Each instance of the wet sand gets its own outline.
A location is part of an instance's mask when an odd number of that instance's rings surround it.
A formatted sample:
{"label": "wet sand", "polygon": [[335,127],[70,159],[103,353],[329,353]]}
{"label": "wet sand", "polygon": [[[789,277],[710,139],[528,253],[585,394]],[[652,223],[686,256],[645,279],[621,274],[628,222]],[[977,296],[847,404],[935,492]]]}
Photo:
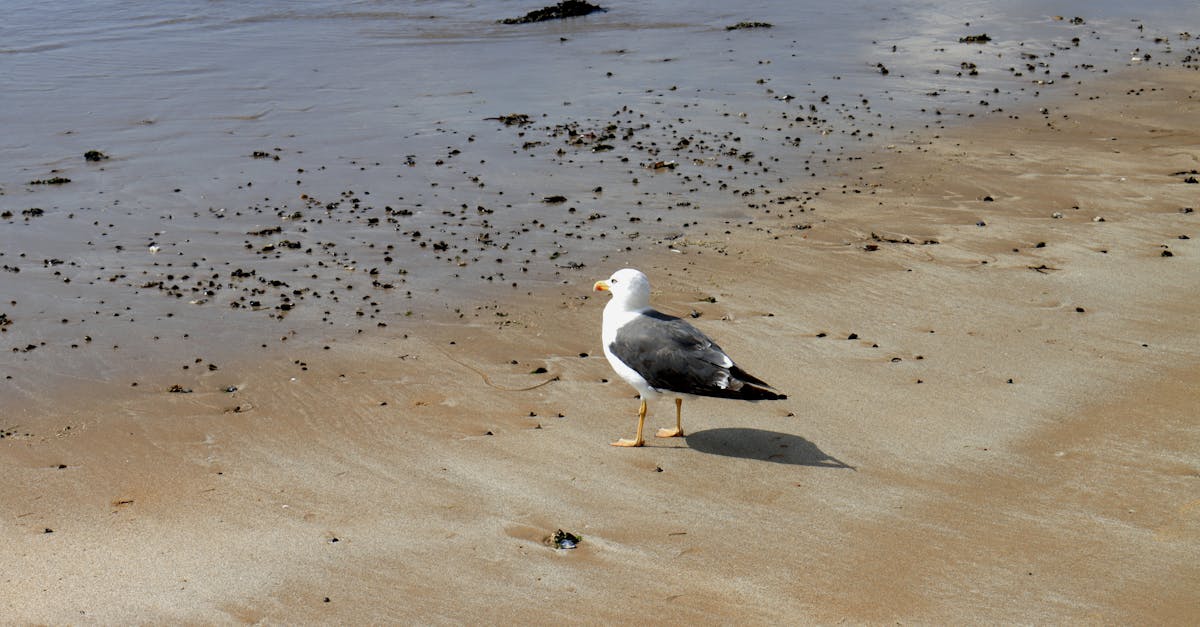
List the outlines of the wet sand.
{"label": "wet sand", "polygon": [[[1200,188],[1184,173],[1200,168],[1200,74],[1170,69],[1129,72],[1064,98],[901,143],[847,165],[839,175],[796,185],[771,219],[701,226],[663,248],[633,252],[529,295],[424,324],[419,332],[295,348],[181,373],[142,373],[137,387],[91,388],[29,408],[33,433],[14,425],[1,441],[0,516],[4,518],[0,614],[15,622],[665,622],[965,622],[1193,624],[1200,615],[1200,436],[1194,414],[1200,403],[1200,262]],[[685,403],[685,437],[625,451],[607,443],[632,434],[636,401],[603,360],[599,344],[601,300],[586,288],[625,263],[648,272],[661,310],[689,314],[745,367],[789,394],[787,402],[749,404],[704,399]],[[559,527],[584,538],[576,550],[554,550],[544,542]],[[651,408],[651,427],[669,422],[669,403]],[[165,392],[173,381],[194,388],[188,395]]]}

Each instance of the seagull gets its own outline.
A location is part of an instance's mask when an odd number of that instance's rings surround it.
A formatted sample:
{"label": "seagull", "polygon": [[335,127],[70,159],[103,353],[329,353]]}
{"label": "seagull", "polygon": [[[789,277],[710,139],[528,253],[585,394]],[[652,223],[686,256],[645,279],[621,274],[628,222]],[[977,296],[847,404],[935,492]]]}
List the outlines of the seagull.
{"label": "seagull", "polygon": [[770,385],[739,368],[719,346],[703,333],[682,319],[659,312],[648,305],[651,288],[647,276],[636,269],[626,268],[616,272],[608,279],[595,282],[593,291],[608,291],[613,296],[604,308],[602,328],[603,351],[614,371],[639,392],[640,403],[636,438],[613,441],[612,446],[635,447],[644,446],[643,432],[648,401],[663,395],[674,395],[676,409],[676,429],[658,429],[656,437],[682,437],[681,409],[684,396],[707,396],[755,401],[786,399],[786,395],[775,392]]}

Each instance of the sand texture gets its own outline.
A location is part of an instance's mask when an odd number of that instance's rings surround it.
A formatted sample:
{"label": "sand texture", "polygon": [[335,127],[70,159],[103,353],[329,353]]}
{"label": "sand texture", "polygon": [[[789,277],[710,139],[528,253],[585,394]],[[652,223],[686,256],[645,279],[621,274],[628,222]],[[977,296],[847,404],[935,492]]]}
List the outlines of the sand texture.
{"label": "sand texture", "polygon": [[[795,185],[792,218],[734,229],[708,224],[660,252],[575,271],[560,288],[370,341],[220,365],[190,394],[165,393],[166,375],[144,373],[141,386],[88,389],[27,410],[56,428],[24,434],[18,425],[0,443],[0,623],[651,623],[1196,624],[1200,615],[1200,188],[1183,173],[1200,169],[1200,73],[1160,69],[1107,79],[1085,93],[889,147],[846,166],[844,175]],[[638,401],[602,358],[598,328],[604,297],[588,288],[626,263],[650,275],[658,308],[694,319],[745,368],[790,395],[787,401],[752,403],[700,399],[684,402],[685,438],[651,441],[642,449],[613,449],[608,442],[632,435]],[[544,540],[559,528],[583,537],[575,550],[555,550]],[[652,405],[648,431],[671,423],[672,405]]]}

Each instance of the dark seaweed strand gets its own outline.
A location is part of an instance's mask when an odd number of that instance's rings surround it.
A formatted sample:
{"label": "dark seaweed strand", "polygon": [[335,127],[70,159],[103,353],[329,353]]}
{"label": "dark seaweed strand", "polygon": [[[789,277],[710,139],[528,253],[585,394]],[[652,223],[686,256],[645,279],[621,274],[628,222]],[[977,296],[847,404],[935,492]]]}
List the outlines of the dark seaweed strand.
{"label": "dark seaweed strand", "polygon": [[565,0],[556,5],[532,11],[519,18],[507,18],[498,21],[504,24],[523,24],[582,16],[595,12],[604,12],[608,10],[583,0]]}

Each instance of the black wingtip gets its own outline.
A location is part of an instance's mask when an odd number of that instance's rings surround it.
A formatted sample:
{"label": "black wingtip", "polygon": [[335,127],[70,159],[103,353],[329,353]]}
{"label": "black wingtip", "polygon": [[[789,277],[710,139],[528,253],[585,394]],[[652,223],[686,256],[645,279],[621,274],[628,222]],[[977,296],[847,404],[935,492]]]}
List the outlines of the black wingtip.
{"label": "black wingtip", "polygon": [[776,392],[772,390],[756,386],[748,386],[741,387],[740,393],[740,397],[747,400],[783,400],[787,399],[787,395]]}

